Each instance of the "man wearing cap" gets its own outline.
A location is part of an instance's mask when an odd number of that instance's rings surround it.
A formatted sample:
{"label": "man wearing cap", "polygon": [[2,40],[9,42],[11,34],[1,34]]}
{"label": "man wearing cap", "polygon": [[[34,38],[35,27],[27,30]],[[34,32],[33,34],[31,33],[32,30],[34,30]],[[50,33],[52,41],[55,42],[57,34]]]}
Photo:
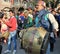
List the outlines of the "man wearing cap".
{"label": "man wearing cap", "polygon": [[[45,15],[47,11],[46,10],[46,3],[43,1],[38,1],[37,5],[38,7],[39,14],[38,15],[39,20],[44,13]],[[53,29],[53,33],[54,31],[56,38],[57,36],[56,32],[58,31],[58,24],[54,17],[51,13],[48,13],[48,17],[50,22],[51,22]],[[48,47],[46,53],[46,54],[50,54],[50,44],[49,42]],[[51,26],[50,25],[50,27],[51,27]]]}

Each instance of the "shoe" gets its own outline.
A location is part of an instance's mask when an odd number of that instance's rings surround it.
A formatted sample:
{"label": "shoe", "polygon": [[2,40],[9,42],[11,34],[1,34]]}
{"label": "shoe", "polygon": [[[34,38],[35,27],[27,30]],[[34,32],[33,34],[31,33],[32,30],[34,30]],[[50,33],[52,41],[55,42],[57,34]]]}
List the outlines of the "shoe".
{"label": "shoe", "polygon": [[14,49],[13,54],[16,54],[16,50],[15,51]]}
{"label": "shoe", "polygon": [[8,53],[12,53],[11,52],[10,50],[6,50],[4,53],[4,54]]}

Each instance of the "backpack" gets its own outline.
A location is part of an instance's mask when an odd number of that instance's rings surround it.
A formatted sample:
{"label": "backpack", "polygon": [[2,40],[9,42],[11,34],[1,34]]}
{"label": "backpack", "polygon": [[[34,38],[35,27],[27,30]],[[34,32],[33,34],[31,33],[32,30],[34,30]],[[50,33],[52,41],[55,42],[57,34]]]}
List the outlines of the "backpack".
{"label": "backpack", "polygon": [[49,29],[50,25],[48,17],[48,14],[43,14],[41,17],[39,22],[41,23],[41,27],[42,25],[45,29]]}
{"label": "backpack", "polygon": [[51,30],[52,32],[53,28],[52,25],[49,19],[49,13],[51,13],[47,11],[43,9],[44,10],[39,11],[39,13],[36,17],[35,22],[35,26],[38,27],[42,27],[49,31]]}
{"label": "backpack", "polygon": [[53,27],[48,17],[49,17],[49,13],[46,13],[42,15],[39,21],[39,22],[43,28],[45,28],[47,31],[52,32],[53,31]]}
{"label": "backpack", "polygon": [[36,17],[38,18],[38,22],[39,26],[40,28],[40,26],[44,28],[48,31],[52,31],[52,25],[49,19],[48,20],[48,15],[50,14],[46,13],[42,15],[41,14],[41,18]]}

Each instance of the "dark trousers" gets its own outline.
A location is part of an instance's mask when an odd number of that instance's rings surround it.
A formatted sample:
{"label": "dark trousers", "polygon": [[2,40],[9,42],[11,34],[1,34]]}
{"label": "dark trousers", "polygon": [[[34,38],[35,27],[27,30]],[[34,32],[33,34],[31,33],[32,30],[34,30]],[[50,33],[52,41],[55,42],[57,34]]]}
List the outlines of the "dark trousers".
{"label": "dark trousers", "polygon": [[50,51],[53,52],[54,48],[54,43],[50,43]]}
{"label": "dark trousers", "polygon": [[[50,37],[50,51],[53,52],[54,48],[54,43],[56,42],[55,37],[54,35],[54,37]],[[52,33],[52,35],[53,35],[53,34]]]}
{"label": "dark trousers", "polygon": [[0,54],[2,53],[2,45],[0,45]]}
{"label": "dark trousers", "polygon": [[57,33],[58,37],[60,37],[60,22],[59,24],[59,31]]}

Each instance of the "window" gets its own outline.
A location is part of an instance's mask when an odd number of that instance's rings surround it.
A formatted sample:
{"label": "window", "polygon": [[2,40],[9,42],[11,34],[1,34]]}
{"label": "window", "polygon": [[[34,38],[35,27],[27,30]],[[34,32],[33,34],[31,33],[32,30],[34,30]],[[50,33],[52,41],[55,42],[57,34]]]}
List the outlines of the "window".
{"label": "window", "polygon": [[14,0],[14,3],[17,3],[18,1],[19,0]]}

